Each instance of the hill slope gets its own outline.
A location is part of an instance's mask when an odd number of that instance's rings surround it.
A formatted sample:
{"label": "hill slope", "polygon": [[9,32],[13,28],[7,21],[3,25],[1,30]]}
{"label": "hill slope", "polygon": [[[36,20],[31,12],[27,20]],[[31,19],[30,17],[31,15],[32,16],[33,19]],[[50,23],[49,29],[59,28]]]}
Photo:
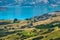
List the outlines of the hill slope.
{"label": "hill slope", "polygon": [[[60,18],[60,12],[53,12],[54,13],[44,14],[39,16],[35,16],[35,17],[26,20],[20,20],[19,21],[18,20],[16,22],[13,22],[13,21],[8,21],[6,20],[6,21],[0,21],[0,40],[51,40],[52,39],[53,40],[59,39],[60,40],[60,19],[59,18]],[[6,22],[9,22],[9,23],[6,23]],[[4,23],[4,24],[1,24],[1,23]],[[5,23],[6,23],[6,24]]]}

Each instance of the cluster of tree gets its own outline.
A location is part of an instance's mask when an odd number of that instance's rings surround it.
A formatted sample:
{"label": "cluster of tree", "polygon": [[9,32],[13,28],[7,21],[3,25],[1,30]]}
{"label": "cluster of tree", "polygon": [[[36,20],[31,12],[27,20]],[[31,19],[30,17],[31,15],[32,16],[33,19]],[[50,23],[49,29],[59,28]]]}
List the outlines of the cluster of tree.
{"label": "cluster of tree", "polygon": [[41,24],[43,25],[39,25],[34,28],[43,29],[51,28],[56,27],[54,25],[50,24],[45,24],[47,25]]}

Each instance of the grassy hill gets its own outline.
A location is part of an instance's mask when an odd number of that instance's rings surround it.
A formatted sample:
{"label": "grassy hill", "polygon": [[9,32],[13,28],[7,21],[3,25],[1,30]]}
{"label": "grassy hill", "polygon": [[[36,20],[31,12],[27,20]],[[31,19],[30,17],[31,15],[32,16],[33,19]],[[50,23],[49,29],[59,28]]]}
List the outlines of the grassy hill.
{"label": "grassy hill", "polygon": [[[24,20],[16,20],[18,19],[10,20],[0,20],[0,40],[60,40],[60,15],[57,14],[60,14],[60,12],[56,12],[49,14],[45,14],[38,16],[36,16],[32,18]],[[54,15],[54,13],[55,13],[55,14]]]}

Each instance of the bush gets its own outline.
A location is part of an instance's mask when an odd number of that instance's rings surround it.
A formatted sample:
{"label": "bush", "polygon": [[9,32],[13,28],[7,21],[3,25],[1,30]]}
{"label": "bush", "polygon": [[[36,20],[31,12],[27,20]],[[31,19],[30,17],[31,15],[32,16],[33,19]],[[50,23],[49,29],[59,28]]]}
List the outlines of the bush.
{"label": "bush", "polygon": [[14,22],[14,23],[18,21],[18,19],[16,17],[13,22]]}
{"label": "bush", "polygon": [[49,29],[45,32],[41,34],[46,34],[51,32],[55,29]]}
{"label": "bush", "polygon": [[17,35],[21,35],[21,33],[17,33]]}
{"label": "bush", "polygon": [[41,36],[40,36],[31,40],[39,40],[45,37]]}

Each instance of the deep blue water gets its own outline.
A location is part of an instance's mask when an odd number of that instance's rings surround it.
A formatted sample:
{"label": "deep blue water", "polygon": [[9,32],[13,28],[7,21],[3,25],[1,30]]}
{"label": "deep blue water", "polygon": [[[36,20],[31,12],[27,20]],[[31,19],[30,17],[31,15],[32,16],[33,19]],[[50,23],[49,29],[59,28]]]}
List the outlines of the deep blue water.
{"label": "deep blue water", "polygon": [[34,16],[39,15],[46,13],[50,13],[55,11],[60,10],[60,6],[56,7],[46,6],[34,7],[24,7],[14,6],[12,7],[6,7],[6,10],[2,9],[4,10],[0,10],[0,19],[12,19],[16,18],[19,19],[23,19],[30,18]]}

